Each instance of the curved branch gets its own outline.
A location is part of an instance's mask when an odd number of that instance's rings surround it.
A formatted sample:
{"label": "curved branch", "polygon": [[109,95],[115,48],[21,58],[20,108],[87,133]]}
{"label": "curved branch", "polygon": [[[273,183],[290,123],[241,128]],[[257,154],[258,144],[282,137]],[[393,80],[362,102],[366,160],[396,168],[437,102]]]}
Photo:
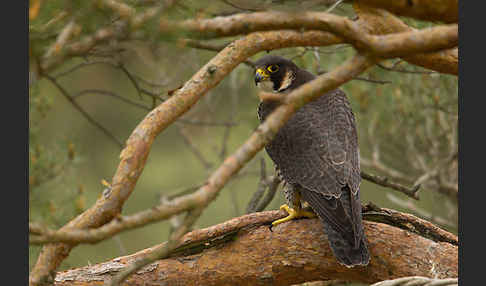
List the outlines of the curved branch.
{"label": "curved branch", "polygon": [[[397,17],[385,10],[372,8],[361,3],[363,1],[353,1],[353,7],[356,13],[359,17],[357,24],[367,31],[368,33],[378,35],[415,31],[415,29],[411,28]],[[412,64],[420,66],[443,73],[449,74],[458,75],[458,47],[451,49],[422,54],[410,55],[403,58],[406,61]]]}
{"label": "curved branch", "polygon": [[[146,285],[151,283],[161,285],[290,285],[307,281],[337,279],[370,283],[407,276],[419,276],[439,278],[458,277],[458,247],[445,242],[435,242],[413,233],[381,223],[364,221],[364,229],[368,238],[371,257],[370,264],[366,267],[347,268],[339,264],[335,259],[329,247],[321,222],[317,219],[304,219],[296,220],[268,229],[273,220],[286,216],[284,211],[268,211],[246,215],[205,229],[196,230],[185,235],[175,252],[169,257],[151,264],[129,277],[123,285]],[[164,245],[164,243],[131,255],[117,258],[107,262],[61,272],[56,275],[55,285],[97,285],[109,279],[137,259]]]}
{"label": "curved branch", "polygon": [[180,22],[169,21],[162,19],[160,23],[160,33],[185,33],[190,36],[202,38],[210,38],[234,36],[253,32],[285,29],[306,30],[318,30],[332,33],[342,38],[344,42],[351,44],[358,49],[363,49],[371,53],[384,57],[393,57],[399,55],[403,56],[418,53],[430,52],[455,47],[458,43],[458,31],[457,24],[441,26],[384,36],[368,34],[366,29],[362,28],[359,24],[344,17],[322,12],[301,12],[295,13],[275,11],[265,12],[245,13],[222,17],[217,17],[209,19],[193,19]]}
{"label": "curved branch", "polygon": [[447,23],[458,23],[458,0],[437,1],[423,0],[395,0],[391,1],[387,0],[357,0],[354,2],[358,2],[367,5],[371,7],[384,9],[400,16],[406,16],[427,21],[441,21]]}

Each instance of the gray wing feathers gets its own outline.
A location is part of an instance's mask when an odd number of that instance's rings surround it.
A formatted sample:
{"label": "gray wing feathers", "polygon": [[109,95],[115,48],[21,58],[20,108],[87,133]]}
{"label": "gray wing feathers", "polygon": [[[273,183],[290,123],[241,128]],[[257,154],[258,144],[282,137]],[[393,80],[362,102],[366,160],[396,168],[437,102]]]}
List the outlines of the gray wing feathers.
{"label": "gray wing feathers", "polygon": [[310,190],[337,198],[341,195],[341,188],[349,184],[354,195],[357,191],[361,180],[359,168],[357,134],[353,114],[344,93],[339,90],[335,90],[306,105],[299,110],[277,134],[273,141],[266,147],[267,151],[277,165],[286,181],[300,185]]}
{"label": "gray wing feathers", "polygon": [[324,223],[324,229],[327,235],[332,250],[340,262],[350,265],[366,265],[370,259],[365,236],[364,237],[361,219],[361,205],[359,201],[359,195],[356,196],[352,195],[348,187],[345,187],[340,198],[335,198],[327,199],[321,194],[314,192],[302,192],[302,198],[308,202],[319,217]]}

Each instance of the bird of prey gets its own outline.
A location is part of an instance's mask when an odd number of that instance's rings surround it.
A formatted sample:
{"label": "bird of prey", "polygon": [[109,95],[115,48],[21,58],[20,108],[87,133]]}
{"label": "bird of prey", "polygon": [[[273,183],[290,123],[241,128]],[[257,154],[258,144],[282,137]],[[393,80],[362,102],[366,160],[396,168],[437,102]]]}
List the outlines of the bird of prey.
{"label": "bird of prey", "polygon": [[[313,217],[315,213],[322,222],[334,255],[341,264],[350,267],[357,265],[368,265],[369,255],[366,238],[363,230],[359,189],[361,180],[356,126],[354,115],[344,92],[337,88],[302,106],[277,133],[273,140],[264,147],[276,166],[279,175],[285,183],[284,192],[287,204],[280,207],[288,212],[289,216],[271,223],[276,225],[298,217]],[[313,74],[300,68],[291,61],[279,56],[267,55],[256,61],[255,84],[264,90],[279,93],[288,93],[315,78]],[[261,122],[280,104],[277,100],[263,99],[258,108],[258,116]],[[312,208],[313,212],[305,211],[302,206],[302,200]]]}

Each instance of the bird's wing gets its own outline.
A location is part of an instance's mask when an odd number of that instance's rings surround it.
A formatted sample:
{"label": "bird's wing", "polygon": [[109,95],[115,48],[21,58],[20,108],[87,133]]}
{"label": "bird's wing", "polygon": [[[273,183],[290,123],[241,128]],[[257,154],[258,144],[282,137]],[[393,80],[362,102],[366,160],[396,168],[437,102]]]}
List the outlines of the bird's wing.
{"label": "bird's wing", "polygon": [[360,174],[357,135],[354,116],[344,92],[340,90],[334,90],[312,102],[307,104],[298,111],[277,134],[271,144],[267,145],[266,149],[282,174],[285,180],[291,183],[300,185],[305,188],[329,197],[340,198],[343,186],[349,186],[353,195],[357,193],[361,179]]}
{"label": "bird's wing", "polygon": [[297,112],[277,134],[271,144],[267,145],[267,151],[277,166],[285,181],[301,187],[302,198],[308,202],[321,219],[325,220],[332,229],[327,229],[329,234],[333,233],[337,236],[341,236],[352,247],[358,247],[362,238],[361,221],[361,207],[358,191],[361,179],[360,174],[357,134],[354,116],[345,94],[340,90],[335,90],[306,105]]}

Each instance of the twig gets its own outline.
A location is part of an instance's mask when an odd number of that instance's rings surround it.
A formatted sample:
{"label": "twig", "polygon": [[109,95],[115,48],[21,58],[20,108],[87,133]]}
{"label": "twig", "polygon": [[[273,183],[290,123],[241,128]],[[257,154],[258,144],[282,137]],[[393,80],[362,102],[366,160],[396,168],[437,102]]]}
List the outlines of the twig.
{"label": "twig", "polygon": [[123,72],[128,78],[135,88],[138,94],[140,99],[142,99],[142,93],[140,88],[136,80],[131,74],[125,67],[124,65],[120,63],[121,64],[117,65],[119,69],[121,69]]}
{"label": "twig", "polygon": [[268,184],[268,191],[267,191],[265,196],[259,203],[255,209],[256,213],[264,210],[270,203],[272,201],[281,182],[280,178],[277,176],[273,176],[268,179],[269,183]]}
{"label": "twig", "polygon": [[221,0],[221,1],[234,8],[245,11],[261,11],[262,9],[249,8],[245,8],[237,5],[227,0]]}
{"label": "twig", "polygon": [[220,127],[237,126],[238,124],[239,123],[231,122],[212,122],[196,120],[193,120],[181,118],[177,121],[186,124],[200,126],[209,126]]}
{"label": "twig", "polygon": [[420,216],[430,221],[439,225],[451,228],[457,229],[457,225],[449,222],[445,219],[437,216],[435,216],[424,210],[416,206],[413,202],[409,201],[403,200],[387,192],[386,196],[390,201],[402,207],[406,208],[411,211],[416,213]]}
{"label": "twig", "polygon": [[419,276],[414,276],[410,277],[406,277],[390,280],[382,281],[369,286],[458,286],[458,278],[447,278],[443,279],[431,278]]}
{"label": "twig", "polygon": [[249,202],[246,209],[246,213],[248,214],[256,211],[257,205],[264,193],[267,186],[267,182],[266,167],[265,162],[263,158],[260,158],[260,178],[258,184],[257,189],[254,193]]}
{"label": "twig", "polygon": [[435,74],[438,72],[434,71],[414,71],[403,69],[399,69],[395,68],[395,66],[396,64],[402,62],[400,61],[396,61],[398,62],[394,64],[393,67],[388,67],[383,64],[377,64],[377,66],[385,70],[389,71],[405,73],[418,74]]}
{"label": "twig", "polygon": [[42,76],[44,76],[45,77],[55,85],[61,93],[73,106],[77,110],[93,125],[96,127],[121,149],[122,147],[123,149],[124,144],[115,137],[111,132],[101,125],[88,114],[74,99],[57,81],[56,79],[46,74]]}
{"label": "twig", "polygon": [[92,89],[85,89],[87,90],[83,90],[72,96],[74,98],[80,97],[84,95],[95,94],[96,94],[113,97],[119,100],[144,110],[149,111],[151,110],[151,108],[142,104],[133,101],[117,94],[116,93],[104,90]]}
{"label": "twig", "polygon": [[[218,52],[225,48],[230,43],[218,44],[213,44],[201,41],[199,41],[192,39],[180,39],[179,42],[180,45],[186,45],[193,48],[201,49]],[[251,61],[247,59],[247,60],[243,61],[243,63],[250,67],[254,68],[255,66],[254,62]]]}
{"label": "twig", "polygon": [[361,172],[361,177],[366,180],[382,186],[390,188],[396,190],[405,194],[408,196],[417,200],[419,199],[418,195],[418,191],[420,188],[420,184],[419,184],[414,185],[414,187],[410,188],[404,186],[398,183],[390,181],[389,180],[388,178],[375,175],[362,171]]}
{"label": "twig", "polygon": [[93,65],[104,64],[114,67],[115,66],[111,63],[107,61],[95,61],[91,62],[85,62],[78,64],[63,72],[60,72],[52,77],[57,79],[64,76],[68,75],[73,72],[79,69],[84,67]]}
{"label": "twig", "polygon": [[176,123],[177,130],[179,135],[182,137],[183,141],[189,149],[203,166],[203,167],[208,170],[212,167],[212,163],[211,163],[204,157],[203,153],[199,151],[199,150],[194,143],[193,143],[191,138],[187,133],[184,128],[184,127],[179,124]]}
{"label": "twig", "polygon": [[[378,80],[357,76],[352,78],[354,79],[352,80],[358,80],[368,82],[379,84],[387,84],[392,83],[392,81],[382,80]],[[318,70],[318,72],[316,73],[320,74],[318,75],[326,73],[327,71]]]}
{"label": "twig", "polygon": [[329,13],[333,10],[342,2],[343,2],[343,0],[339,0],[337,1],[330,7],[324,12]]}
{"label": "twig", "polygon": [[57,38],[55,43],[48,49],[44,56],[44,58],[48,58],[55,54],[57,54],[61,51],[73,34],[76,27],[76,23],[73,18],[63,29],[59,34]]}
{"label": "twig", "polygon": [[353,80],[358,80],[368,82],[379,84],[387,84],[392,83],[392,81],[384,80],[376,80],[368,78],[361,77],[357,76],[358,77],[354,77]]}

